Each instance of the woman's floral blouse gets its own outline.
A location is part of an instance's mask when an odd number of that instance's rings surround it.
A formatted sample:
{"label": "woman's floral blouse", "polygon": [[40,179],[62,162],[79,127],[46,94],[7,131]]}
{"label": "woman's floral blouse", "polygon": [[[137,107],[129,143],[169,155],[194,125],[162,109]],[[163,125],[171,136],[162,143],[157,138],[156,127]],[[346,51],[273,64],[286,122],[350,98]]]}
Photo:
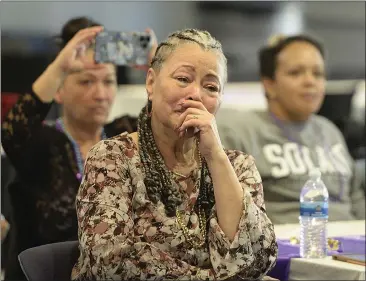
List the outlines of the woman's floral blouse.
{"label": "woman's floral blouse", "polygon": [[[175,217],[166,217],[162,203],[154,204],[148,198],[144,184],[144,175],[137,147],[129,135],[125,133],[111,139],[100,142],[89,152],[85,168],[85,175],[79,190],[76,203],[79,227],[80,257],[72,272],[72,280],[110,279],[119,280],[125,279],[156,280],[176,279],[181,280],[214,280],[232,277],[236,279],[261,279],[274,266],[278,251],[275,237],[274,228],[265,211],[261,179],[252,157],[238,151],[226,151],[244,191],[243,210],[235,238],[231,242],[226,236],[219,226],[214,206],[209,219],[208,246],[198,249],[190,247],[177,223]],[[179,210],[185,212],[185,222],[192,234],[200,235],[198,217],[193,210],[199,191],[194,188],[190,194],[184,191],[185,182],[174,183],[179,190],[185,194],[185,199]],[[212,180],[207,176],[206,181]]]}

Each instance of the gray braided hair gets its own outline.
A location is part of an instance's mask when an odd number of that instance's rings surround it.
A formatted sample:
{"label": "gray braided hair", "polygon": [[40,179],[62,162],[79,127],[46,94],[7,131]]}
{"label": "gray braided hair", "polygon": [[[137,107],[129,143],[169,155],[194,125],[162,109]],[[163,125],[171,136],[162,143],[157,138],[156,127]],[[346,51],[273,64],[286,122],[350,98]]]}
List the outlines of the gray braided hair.
{"label": "gray braided hair", "polygon": [[193,29],[184,29],[170,34],[166,40],[160,43],[151,62],[151,67],[156,71],[160,70],[164,62],[174,51],[177,47],[183,44],[188,43],[195,43],[202,47],[204,50],[209,51],[213,50],[217,52],[221,60],[222,65],[224,69],[223,83],[227,83],[227,60],[224,54],[221,43],[211,35],[208,31]]}
{"label": "gray braided hair", "polygon": [[[166,213],[170,217],[175,216],[175,208],[181,204],[183,199],[181,194],[173,185],[170,172],[165,165],[164,161],[156,144],[151,127],[151,114],[152,104],[149,100],[146,107],[141,110],[138,120],[138,130],[140,151],[139,152],[143,168],[145,172],[145,177],[144,181],[149,198],[154,203],[160,201],[164,204]],[[151,63],[151,68],[158,72],[167,58],[175,51],[178,46],[187,43],[193,43],[197,44],[207,51],[216,51],[221,61],[224,71],[223,84],[227,79],[227,61],[222,49],[221,43],[211,36],[210,32],[193,29],[186,29],[172,33],[164,42],[159,44]],[[204,180],[210,174],[207,165],[203,158],[201,170],[200,192],[197,203],[203,206],[207,218],[214,203],[214,198],[212,182],[208,182]]]}

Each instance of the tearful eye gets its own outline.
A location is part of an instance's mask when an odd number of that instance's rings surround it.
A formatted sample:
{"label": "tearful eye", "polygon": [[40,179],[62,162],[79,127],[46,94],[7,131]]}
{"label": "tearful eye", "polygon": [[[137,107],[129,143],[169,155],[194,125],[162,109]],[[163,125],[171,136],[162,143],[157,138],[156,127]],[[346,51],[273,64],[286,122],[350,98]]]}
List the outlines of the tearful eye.
{"label": "tearful eye", "polygon": [[181,82],[186,83],[190,82],[189,81],[187,77],[177,77],[176,79]]}
{"label": "tearful eye", "polygon": [[218,92],[219,90],[219,88],[215,86],[210,86],[212,85],[206,87],[209,91],[214,92]]}

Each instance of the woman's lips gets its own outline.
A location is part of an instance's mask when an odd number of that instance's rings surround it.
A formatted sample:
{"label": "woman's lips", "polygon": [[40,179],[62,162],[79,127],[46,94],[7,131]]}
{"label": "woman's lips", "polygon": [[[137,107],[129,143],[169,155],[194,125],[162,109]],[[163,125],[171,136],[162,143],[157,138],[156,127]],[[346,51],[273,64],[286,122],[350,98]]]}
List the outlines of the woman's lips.
{"label": "woman's lips", "polygon": [[93,110],[92,111],[96,113],[103,114],[105,114],[107,111],[108,110],[104,107],[95,107],[91,109]]}
{"label": "woman's lips", "polygon": [[309,101],[313,101],[317,99],[318,97],[318,95],[316,94],[308,93],[304,93],[306,94],[302,94],[301,97],[306,100]]}

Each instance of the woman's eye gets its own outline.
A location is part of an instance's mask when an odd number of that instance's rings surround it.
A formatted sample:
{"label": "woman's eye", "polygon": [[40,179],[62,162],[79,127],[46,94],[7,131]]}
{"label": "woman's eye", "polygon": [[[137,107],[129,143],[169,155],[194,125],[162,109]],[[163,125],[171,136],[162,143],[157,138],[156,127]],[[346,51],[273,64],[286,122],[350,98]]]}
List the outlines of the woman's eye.
{"label": "woman's eye", "polygon": [[216,86],[210,85],[205,87],[207,88],[207,89],[212,92],[218,92],[219,90],[220,89]]}
{"label": "woman's eye", "polygon": [[115,84],[115,81],[113,80],[107,80],[106,79],[105,84],[110,85]]}
{"label": "woman's eye", "polygon": [[93,82],[90,80],[81,80],[80,83],[82,85],[89,85]]}
{"label": "woman's eye", "polygon": [[325,77],[325,73],[320,71],[319,72],[315,72],[314,75],[314,76],[319,77]]}
{"label": "woman's eye", "polygon": [[181,82],[186,83],[190,82],[188,81],[190,80],[186,77],[177,77],[176,79]]}
{"label": "woman's eye", "polygon": [[300,71],[296,70],[292,70],[294,71],[290,71],[289,74],[293,76],[299,75],[300,73]]}

